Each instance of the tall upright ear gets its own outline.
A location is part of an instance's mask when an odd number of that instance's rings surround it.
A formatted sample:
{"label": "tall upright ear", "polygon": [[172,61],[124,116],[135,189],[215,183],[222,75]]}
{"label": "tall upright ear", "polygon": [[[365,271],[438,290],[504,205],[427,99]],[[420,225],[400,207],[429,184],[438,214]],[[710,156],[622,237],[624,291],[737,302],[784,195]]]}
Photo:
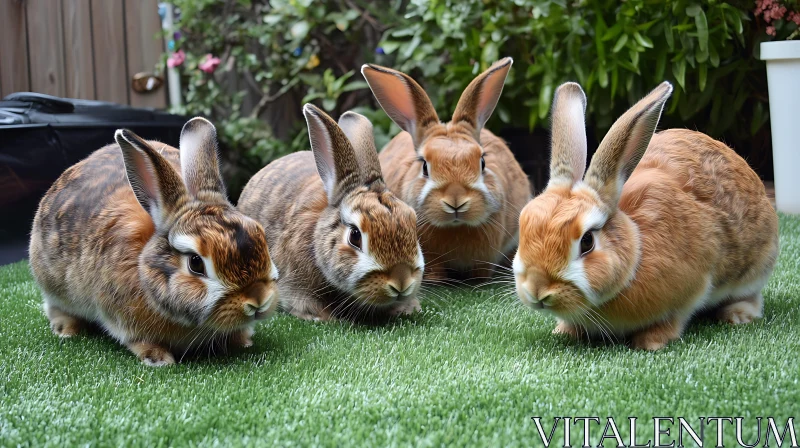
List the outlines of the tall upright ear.
{"label": "tall upright ear", "polygon": [[424,139],[427,128],[432,125],[439,123],[439,118],[427,94],[410,76],[395,70],[371,64],[364,64],[361,71],[379,104],[391,119],[402,129],[411,134],[415,147],[419,147]]}
{"label": "tall upright ear", "polygon": [[480,141],[479,137],[481,130],[493,113],[503,89],[506,78],[513,62],[513,58],[507,57],[496,62],[488,69],[476,77],[468,86],[459,99],[451,121],[469,125],[476,140]]}
{"label": "tall upright ear", "polygon": [[310,141],[318,172],[322,180],[330,206],[338,203],[346,193],[357,187],[361,180],[359,167],[355,152],[348,138],[335,121],[320,109],[309,103],[304,105],[303,112],[307,122]]}
{"label": "tall upright ear", "polygon": [[226,193],[219,166],[219,161],[216,130],[212,123],[202,117],[197,117],[190,120],[184,125],[180,137],[180,155],[182,176],[190,195],[197,197],[203,193],[209,193],[222,195],[222,199],[226,200]]}
{"label": "tall upright ear", "polygon": [[359,165],[362,181],[367,184],[377,181],[383,181],[381,168],[375,144],[372,123],[364,116],[351,111],[347,111],[339,119],[338,125],[347,137],[352,145],[354,151]]}
{"label": "tall upright ear", "polygon": [[554,186],[563,186],[570,187],[582,178],[586,168],[587,148],[585,121],[586,97],[580,85],[571,82],[563,84],[556,90],[553,101],[551,116],[551,154],[549,187]]}
{"label": "tall upright ear", "polygon": [[169,216],[183,204],[187,199],[185,186],[180,176],[168,161],[164,158],[146,142],[134,133],[126,129],[118,129],[115,134],[115,139],[121,149],[128,180],[138,201],[151,216],[158,229],[168,220]]}
{"label": "tall upright ear", "polygon": [[586,184],[597,192],[610,212],[616,209],[623,185],[645,153],[658,123],[664,106],[673,89],[669,82],[664,82],[633,106],[615,122],[600,144],[590,164],[585,177]]}

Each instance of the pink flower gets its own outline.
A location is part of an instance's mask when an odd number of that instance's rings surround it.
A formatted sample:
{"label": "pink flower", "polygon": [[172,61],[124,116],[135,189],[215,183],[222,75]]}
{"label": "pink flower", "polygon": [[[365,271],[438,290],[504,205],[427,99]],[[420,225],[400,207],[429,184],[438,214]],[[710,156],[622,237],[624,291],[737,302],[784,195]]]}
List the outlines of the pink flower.
{"label": "pink flower", "polygon": [[167,61],[167,66],[171,68],[177,67],[183,64],[186,58],[186,56],[183,50],[179,50],[171,55],[170,56]]}
{"label": "pink flower", "polygon": [[221,62],[219,58],[215,57],[211,54],[207,54],[203,62],[199,64],[198,68],[203,71],[210,74],[214,72]]}
{"label": "pink flower", "polygon": [[774,36],[776,35],[776,31],[774,26],[768,26],[766,29],[766,33],[769,35]]}

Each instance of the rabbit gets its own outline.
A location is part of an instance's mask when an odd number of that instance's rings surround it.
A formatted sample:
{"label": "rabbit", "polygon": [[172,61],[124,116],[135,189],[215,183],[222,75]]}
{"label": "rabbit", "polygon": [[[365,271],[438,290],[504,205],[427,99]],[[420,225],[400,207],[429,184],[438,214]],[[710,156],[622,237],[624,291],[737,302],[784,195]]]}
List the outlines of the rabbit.
{"label": "rabbit", "polygon": [[497,103],[513,60],[505,57],[476,77],[462,93],[451,121],[442,124],[426,92],[408,75],[388,68],[367,64],[362,67],[362,73],[378,102],[387,114],[403,131],[392,139],[380,153],[380,160],[389,189],[414,208],[419,218],[418,226],[423,252],[429,263],[426,278],[443,279],[449,277],[490,278],[499,263],[510,265],[510,257],[517,245],[519,211],[531,199],[531,188],[528,178],[503,140],[484,128]]}
{"label": "rabbit", "polygon": [[203,118],[195,118],[185,123],[180,136],[180,150],[155,141],[145,141],[126,128],[115,131],[116,144],[105,146],[66,170],[44,195],[34,219],[29,249],[31,270],[43,294],[45,312],[53,332],[60,337],[72,337],[87,323],[95,324],[134,353],[146,366],[174,365],[176,355],[201,346],[250,347],[254,324],[270,315],[277,305],[277,270],[270,257],[262,225],[240,213],[228,202],[219,169],[215,126]]}
{"label": "rabbit", "polygon": [[365,321],[371,319],[384,320],[397,315],[421,311],[417,297],[424,269],[424,260],[417,236],[415,211],[386,189],[375,147],[371,122],[360,114],[345,112],[338,123],[310,103],[303,107],[311,144],[311,151],[301,151],[283,157],[262,168],[245,186],[238,205],[239,210],[261,222],[267,230],[267,239],[276,260],[284,272],[278,283],[282,309],[302,319],[322,321],[332,320]]}
{"label": "rabbit", "polygon": [[523,304],[556,317],[555,333],[606,337],[617,340],[627,339],[633,348],[654,351],[681,337],[688,320],[697,312],[711,311],[721,320],[733,324],[745,324],[762,316],[763,300],[761,292],[775,265],[779,250],[777,215],[757,174],[729,147],[700,132],[674,128],[654,134],[663,108],[673,89],[665,81],[620,117],[606,134],[585,173],[587,152],[584,118],[587,98],[578,84],[568,82],[557,89],[552,108],[552,152],[549,181],[545,190],[525,206],[520,215],[520,245],[512,263],[517,295]]}

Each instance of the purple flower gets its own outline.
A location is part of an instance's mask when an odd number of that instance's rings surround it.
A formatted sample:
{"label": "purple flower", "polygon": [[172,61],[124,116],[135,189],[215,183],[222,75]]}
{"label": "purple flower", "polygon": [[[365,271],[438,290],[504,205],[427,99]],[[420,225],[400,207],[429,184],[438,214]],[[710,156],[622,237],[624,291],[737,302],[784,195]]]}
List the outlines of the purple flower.
{"label": "purple flower", "polygon": [[375,51],[376,54],[381,55],[385,55],[385,52],[383,48],[381,47],[377,47]]}
{"label": "purple flower", "polygon": [[298,57],[301,55],[303,50],[302,47],[298,47],[292,52],[293,56]]}

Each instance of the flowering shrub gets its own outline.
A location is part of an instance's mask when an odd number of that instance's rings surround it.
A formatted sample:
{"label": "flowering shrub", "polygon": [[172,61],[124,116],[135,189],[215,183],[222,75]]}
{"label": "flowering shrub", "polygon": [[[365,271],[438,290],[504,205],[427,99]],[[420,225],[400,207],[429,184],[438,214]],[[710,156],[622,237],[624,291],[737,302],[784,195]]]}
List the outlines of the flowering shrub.
{"label": "flowering shrub", "polygon": [[[185,105],[175,112],[206,115],[217,123],[229,166],[244,167],[241,173],[226,173],[234,191],[265,163],[288,152],[309,148],[300,106],[312,100],[335,117],[352,108],[373,120],[379,149],[398,130],[376,104],[357,70],[365,61],[400,68],[420,80],[432,98],[442,119],[448,119],[460,94],[472,78],[502,56],[513,56],[515,63],[489,128],[521,128],[531,130],[546,127],[553,91],[559,83],[569,80],[581,82],[588,96],[587,121],[601,136],[618,115],[665,78],[677,85],[662,125],[698,128],[737,147],[768,153],[766,82],[763,63],[753,56],[761,39],[793,35],[797,28],[797,0],[677,0],[665,3],[646,0],[489,0],[475,1],[449,0],[174,0],[180,14],[170,53],[163,63],[180,71]],[[753,154],[744,154],[759,164]]]}
{"label": "flowering shrub", "polygon": [[755,17],[763,21],[766,25],[765,31],[767,35],[774,37],[772,38],[790,40],[800,36],[800,13],[797,2],[792,0],[756,0],[756,7],[754,11]]}

